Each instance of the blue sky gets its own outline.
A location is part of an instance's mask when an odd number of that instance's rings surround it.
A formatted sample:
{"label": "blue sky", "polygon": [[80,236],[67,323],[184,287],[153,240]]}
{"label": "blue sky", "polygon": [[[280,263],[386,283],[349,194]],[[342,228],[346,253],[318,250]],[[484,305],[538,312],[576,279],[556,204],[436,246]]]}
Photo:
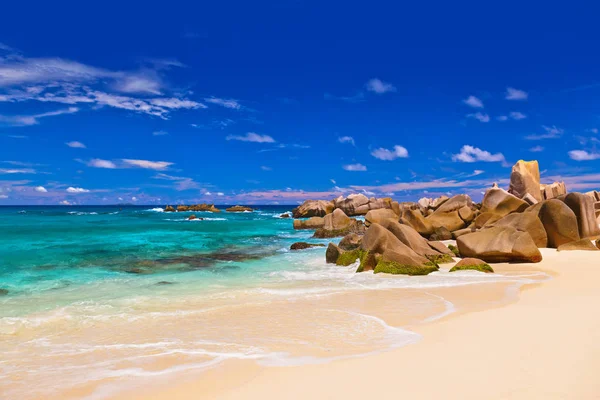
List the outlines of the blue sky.
{"label": "blue sky", "polygon": [[401,5],[396,2],[312,2],[308,1],[179,3],[107,1],[93,8],[80,2],[5,4],[0,29],[0,204],[153,204],[207,202],[222,204],[294,204],[306,198],[331,198],[356,191],[403,200],[463,192],[480,199],[482,190],[496,182],[506,186],[512,164],[519,159],[539,159],[544,181],[565,180],[570,190],[600,189],[600,91],[598,33],[594,5],[574,2],[559,7],[545,2],[464,3],[450,6],[447,2]]}

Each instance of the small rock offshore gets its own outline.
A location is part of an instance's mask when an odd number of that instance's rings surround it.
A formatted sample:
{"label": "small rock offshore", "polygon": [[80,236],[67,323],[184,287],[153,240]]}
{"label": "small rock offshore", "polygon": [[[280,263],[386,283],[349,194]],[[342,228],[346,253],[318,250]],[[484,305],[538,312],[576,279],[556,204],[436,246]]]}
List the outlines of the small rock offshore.
{"label": "small rock offshore", "polygon": [[[326,251],[326,262],[349,266],[359,261],[357,272],[370,271],[395,274],[424,275],[439,269],[439,264],[455,262],[454,257],[462,258],[450,271],[470,269],[486,272],[494,272],[488,263],[513,262],[537,263],[543,260],[539,248],[555,248],[559,251],[578,250],[598,251],[600,246],[600,193],[596,191],[585,193],[568,193],[564,181],[541,185],[538,161],[519,161],[513,166],[508,190],[501,189],[495,184],[485,192],[482,202],[476,203],[467,195],[460,194],[452,197],[423,198],[416,202],[397,202],[389,198],[369,198],[362,194],[353,194],[332,200],[307,200],[292,211],[294,229],[315,230],[313,238],[326,238],[343,237],[338,244],[330,243]],[[440,241],[455,239],[457,246],[447,246]],[[364,216],[364,222],[351,217]],[[311,246],[299,245],[297,250]]]}

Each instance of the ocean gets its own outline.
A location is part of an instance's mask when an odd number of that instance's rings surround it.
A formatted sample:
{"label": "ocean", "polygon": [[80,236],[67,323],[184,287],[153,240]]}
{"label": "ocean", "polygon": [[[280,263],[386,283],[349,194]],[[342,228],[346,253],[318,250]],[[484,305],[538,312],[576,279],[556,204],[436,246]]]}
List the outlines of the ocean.
{"label": "ocean", "polygon": [[[447,267],[427,276],[413,277],[366,273],[355,274],[356,266],[342,267],[325,264],[325,247],[290,252],[290,244],[299,241],[327,244],[329,240],[311,239],[312,231],[293,231],[291,219],[279,218],[293,206],[258,206],[254,212],[236,213],[179,212],[167,213],[153,206],[14,206],[0,208],[0,399],[69,398],[106,398],[122,387],[178,373],[198,373],[228,360],[246,360],[272,366],[324,362],[341,357],[354,357],[416,342],[421,337],[405,327],[444,317],[458,307],[436,291],[449,288],[465,288],[494,283],[502,286],[501,302],[512,289],[547,278],[542,274],[524,270],[505,274],[486,274],[470,271],[449,274]],[[192,214],[204,219],[186,220]]]}

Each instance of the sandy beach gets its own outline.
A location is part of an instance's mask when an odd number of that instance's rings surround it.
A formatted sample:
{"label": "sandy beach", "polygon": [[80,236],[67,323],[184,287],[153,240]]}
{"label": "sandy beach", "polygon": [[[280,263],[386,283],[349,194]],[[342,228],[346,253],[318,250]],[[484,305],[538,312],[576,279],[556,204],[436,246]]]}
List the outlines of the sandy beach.
{"label": "sandy beach", "polygon": [[[167,385],[149,390],[137,388],[115,398],[166,399],[276,399],[337,399],[396,398],[432,399],[437,398],[486,399],[600,399],[600,386],[596,374],[600,361],[600,322],[596,317],[600,311],[600,266],[595,252],[575,251],[558,252],[553,249],[542,249],[544,261],[531,267],[548,273],[553,279],[523,288],[517,300],[505,305],[484,310],[455,313],[435,321],[407,328],[423,336],[419,342],[384,353],[358,358],[339,360],[323,364],[282,367],[261,367],[252,362],[226,363],[193,379],[171,379]],[[493,267],[499,272],[511,269],[513,265],[497,264]],[[462,301],[477,303],[477,295]],[[484,290],[478,295],[485,299]]]}

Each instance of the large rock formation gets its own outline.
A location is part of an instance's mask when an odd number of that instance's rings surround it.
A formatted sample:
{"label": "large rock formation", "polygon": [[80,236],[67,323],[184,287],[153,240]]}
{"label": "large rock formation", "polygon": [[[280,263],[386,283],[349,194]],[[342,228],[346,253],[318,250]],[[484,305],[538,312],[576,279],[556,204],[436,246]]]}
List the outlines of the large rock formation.
{"label": "large rock formation", "polygon": [[[473,208],[473,203],[470,197],[466,195],[457,195],[444,202],[431,214],[426,217],[433,227],[435,229],[443,227],[451,231],[459,230],[466,227],[468,223],[470,223],[474,217]],[[466,217],[466,220],[461,217],[461,215]]]}
{"label": "large rock formation", "polygon": [[453,267],[451,268],[449,272],[452,272],[464,270],[474,270],[487,273],[494,273],[493,269],[485,261],[475,258],[463,258]]}
{"label": "large rock formation", "polygon": [[506,191],[497,187],[492,187],[485,192],[481,207],[481,216],[485,215],[489,213],[489,217],[486,222],[494,222],[507,215],[516,212],[522,212],[530,205],[522,199],[520,199]]}
{"label": "large rock formation", "polygon": [[319,228],[323,228],[325,224],[324,218],[320,217],[312,217],[305,220],[298,219],[293,221],[293,228],[299,230],[307,229],[311,229],[315,230]]}
{"label": "large rock formation", "polygon": [[514,213],[507,215],[491,225],[493,227],[504,227],[508,226],[514,228],[519,231],[529,233],[538,248],[543,248],[547,247],[548,241],[546,231],[542,223],[535,213]]}
{"label": "large rock formation", "polygon": [[400,222],[406,225],[410,226],[418,232],[423,236],[427,237],[433,233],[434,229],[432,223],[424,217],[420,210],[405,210],[400,218]]}
{"label": "large rock formation", "polygon": [[[212,204],[208,204],[202,203],[203,204],[189,205],[181,205],[177,206],[177,211],[180,212],[186,212],[190,211],[197,212],[212,212],[217,213],[221,211]],[[172,207],[168,206],[165,209],[165,211],[172,211]]]}
{"label": "large rock formation", "polygon": [[299,218],[318,217],[322,217],[334,211],[334,206],[332,201],[318,200],[306,200],[297,208],[293,209],[292,214],[293,218]]}
{"label": "large rock formation", "polygon": [[355,221],[350,218],[340,209],[335,209],[331,214],[327,214],[323,219],[324,220],[324,224],[323,228],[327,230],[342,230],[347,228]]}
{"label": "large rock formation", "polygon": [[565,204],[573,211],[577,219],[579,234],[581,238],[596,237],[600,236],[600,229],[596,218],[594,200],[590,197],[581,193],[569,193],[564,199]]}
{"label": "large rock formation", "polygon": [[521,232],[510,226],[505,226],[501,227],[494,227],[461,236],[457,239],[457,246],[462,257],[469,257],[478,258],[487,262],[538,262],[542,260],[542,256],[531,236],[526,232]]}
{"label": "large rock formation", "polygon": [[552,199],[566,194],[567,190],[564,182],[555,182],[551,184],[541,184],[540,187],[542,194],[543,199],[546,200]]}
{"label": "large rock formation", "polygon": [[548,247],[552,248],[556,248],[566,243],[572,242],[580,239],[576,215],[565,203],[557,199],[551,199],[530,207],[526,212],[533,213],[538,216],[544,226],[548,239]]}
{"label": "large rock formation", "polygon": [[303,242],[295,242],[297,243],[293,243],[290,247],[290,250],[301,250],[316,247],[325,247],[325,245],[323,244],[318,244]]}
{"label": "large rock formation", "polygon": [[326,251],[326,263],[336,263],[338,258],[343,252],[338,246],[333,243],[329,243],[329,244]]}
{"label": "large rock formation", "polygon": [[528,193],[534,199],[536,203],[542,201],[542,196],[540,188],[540,175],[538,161],[526,161],[520,160],[513,166],[510,178],[510,184],[508,192],[521,199],[524,199]]}
{"label": "large rock formation", "polygon": [[422,237],[418,232],[409,226],[401,224],[395,221],[388,220],[381,223],[381,226],[385,228],[393,234],[399,240],[419,255],[425,257],[431,261],[438,262],[452,262],[452,258],[444,258],[443,255],[448,253],[443,253],[430,246],[427,240]]}
{"label": "large rock formation", "polygon": [[398,214],[391,209],[382,208],[384,209],[369,210],[365,217],[365,224],[368,226],[373,223],[381,223],[387,220],[393,220],[398,221]]}
{"label": "large rock formation", "polygon": [[345,236],[344,236],[338,245],[342,250],[353,250],[359,248],[362,240],[361,236],[355,233],[351,233]]}
{"label": "large rock formation", "polygon": [[349,216],[366,215],[369,210],[372,210],[384,208],[392,208],[392,198],[382,198],[378,199],[374,198],[368,198],[363,194],[351,194],[345,198],[342,196],[336,198],[333,202],[335,209],[341,209],[345,214]]}
{"label": "large rock formation", "polygon": [[571,251],[575,250],[594,251],[599,251],[598,247],[593,244],[591,240],[587,239],[582,239],[564,244],[557,248],[558,251]]}

